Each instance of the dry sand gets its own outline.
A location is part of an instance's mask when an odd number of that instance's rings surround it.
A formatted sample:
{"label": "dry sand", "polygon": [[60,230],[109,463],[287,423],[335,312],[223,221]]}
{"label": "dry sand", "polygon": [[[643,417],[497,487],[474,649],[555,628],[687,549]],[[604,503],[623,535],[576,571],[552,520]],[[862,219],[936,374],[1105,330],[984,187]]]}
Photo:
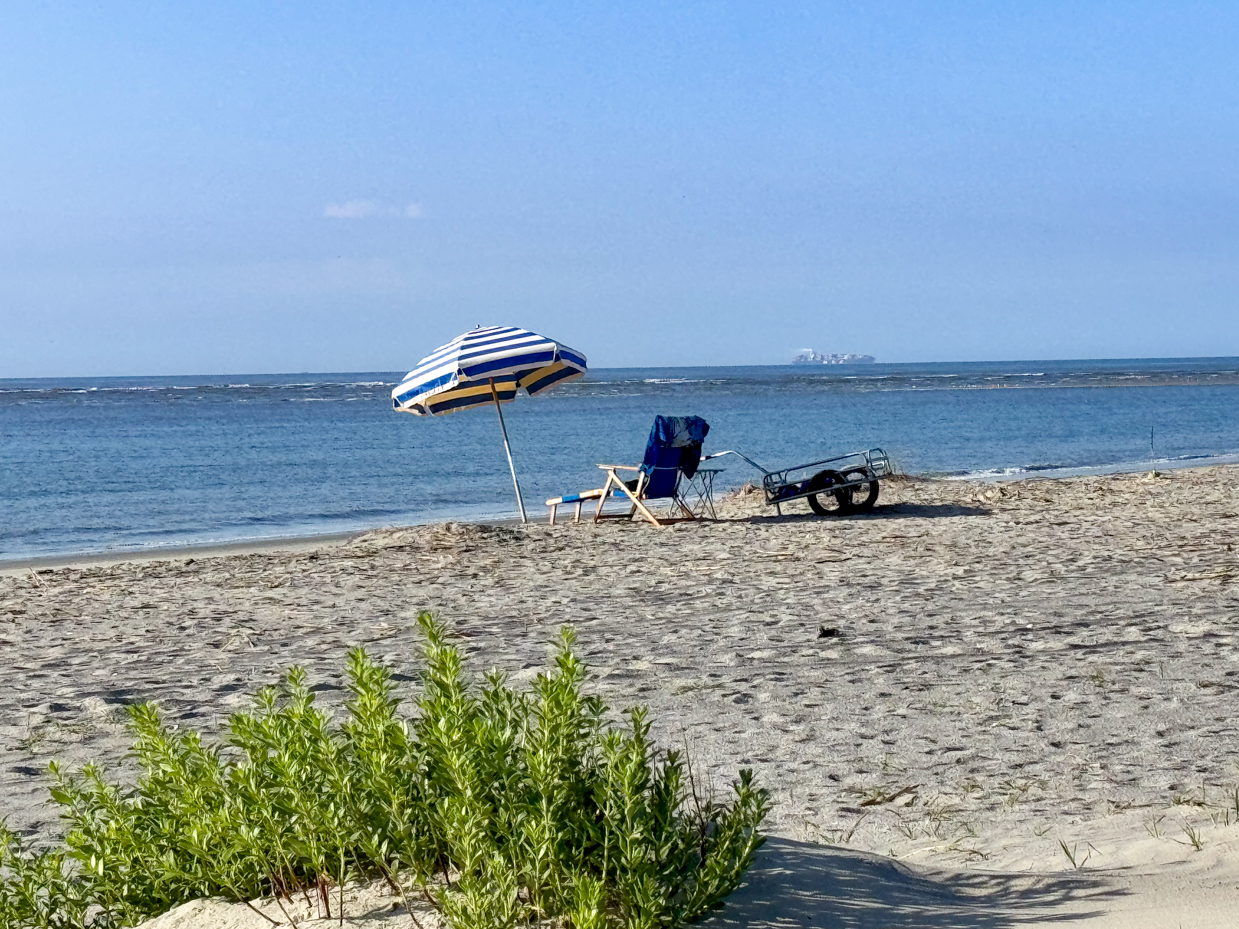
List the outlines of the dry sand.
{"label": "dry sand", "polygon": [[[1033,926],[1069,920],[1091,926],[1239,926],[1239,723],[1239,553],[1239,469],[1220,467],[1168,473],[993,484],[901,480],[888,483],[873,514],[837,519],[773,514],[744,497],[721,509],[722,521],[663,528],[621,523],[520,528],[446,525],[376,532],[315,548],[57,568],[0,577],[0,636],[8,661],[0,701],[0,811],[21,829],[55,831],[43,800],[47,759],[120,761],[124,747],[121,705],[154,698],[178,721],[209,729],[292,662],[304,665],[334,700],[347,646],[361,643],[406,675],[416,672],[415,614],[428,607],[453,620],[478,670],[494,665],[527,680],[545,663],[548,641],[559,623],[574,623],[598,693],[616,707],[648,703],[665,742],[686,744],[721,784],[748,765],[775,794],[771,843],[750,883],[717,919],[717,926]],[[158,926],[230,926],[218,904],[199,903],[192,918],[168,913]]]}

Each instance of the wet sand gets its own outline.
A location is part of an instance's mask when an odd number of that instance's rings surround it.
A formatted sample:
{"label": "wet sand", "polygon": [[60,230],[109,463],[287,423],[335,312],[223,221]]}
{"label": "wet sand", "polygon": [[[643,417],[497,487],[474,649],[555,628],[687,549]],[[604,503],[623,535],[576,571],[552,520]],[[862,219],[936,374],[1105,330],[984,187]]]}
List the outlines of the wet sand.
{"label": "wet sand", "polygon": [[[775,517],[752,497],[736,498],[714,523],[491,526],[449,524],[378,532],[306,547],[28,570],[0,578],[0,616],[8,677],[0,693],[0,810],[17,828],[55,831],[43,801],[47,760],[120,762],[124,751],[123,704],[154,698],[178,722],[210,729],[289,664],[303,664],[334,700],[347,646],[363,644],[406,676],[416,672],[415,613],[430,608],[452,620],[478,671],[495,665],[524,681],[545,665],[548,641],[562,622],[575,625],[596,691],[615,707],[647,703],[663,741],[683,745],[723,784],[740,767],[754,767],[777,801],[769,826],[785,848],[882,854],[922,868],[1077,873],[1060,841],[1091,871],[1113,867],[1196,868],[1239,835],[1229,793],[1239,781],[1239,553],[1239,468],[1217,467],[1173,472],[994,484],[891,480],[872,514],[823,520],[804,512]],[[1205,837],[1204,852],[1185,839],[1187,827]]]}

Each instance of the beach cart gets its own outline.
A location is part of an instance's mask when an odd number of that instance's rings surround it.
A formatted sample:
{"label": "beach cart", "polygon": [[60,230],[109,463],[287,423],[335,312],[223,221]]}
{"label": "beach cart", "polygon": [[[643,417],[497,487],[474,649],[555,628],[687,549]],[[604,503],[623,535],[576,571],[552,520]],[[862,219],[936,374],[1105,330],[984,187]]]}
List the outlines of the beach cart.
{"label": "beach cart", "polygon": [[821,516],[847,514],[871,510],[879,497],[879,481],[893,472],[887,454],[879,447],[773,471],[768,470],[738,451],[728,450],[706,456],[702,461],[729,455],[737,456],[762,473],[762,487],[766,505],[774,505],[780,516],[782,504],[801,498],[806,499],[813,512]]}

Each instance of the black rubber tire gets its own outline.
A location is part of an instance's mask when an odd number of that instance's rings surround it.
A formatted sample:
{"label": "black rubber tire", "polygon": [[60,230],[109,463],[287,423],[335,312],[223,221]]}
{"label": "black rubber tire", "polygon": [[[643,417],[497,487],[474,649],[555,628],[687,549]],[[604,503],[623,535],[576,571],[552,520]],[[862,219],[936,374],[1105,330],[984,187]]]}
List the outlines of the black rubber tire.
{"label": "black rubber tire", "polygon": [[[876,479],[868,482],[867,490],[862,484],[852,487],[851,507],[853,512],[866,512],[872,510],[878,499],[880,490],[879,483]],[[858,468],[843,472],[842,478],[845,483],[862,480],[868,476],[867,472],[863,469]]]}
{"label": "black rubber tire", "polygon": [[[844,482],[841,474],[833,470],[825,470],[814,475],[809,481],[806,490],[819,490],[806,498],[812,511],[819,516],[840,516],[852,512],[852,495],[850,487],[832,491],[828,488]],[[831,508],[821,500],[822,496],[835,501],[837,507]]]}

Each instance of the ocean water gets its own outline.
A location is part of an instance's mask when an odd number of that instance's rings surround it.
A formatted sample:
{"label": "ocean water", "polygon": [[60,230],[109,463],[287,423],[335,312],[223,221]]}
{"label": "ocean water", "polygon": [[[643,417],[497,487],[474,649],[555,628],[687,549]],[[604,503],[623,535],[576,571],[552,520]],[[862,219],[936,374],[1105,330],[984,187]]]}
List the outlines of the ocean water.
{"label": "ocean water", "polygon": [[[493,408],[428,419],[393,412],[388,394],[403,372],[359,374],[0,381],[0,560],[314,534],[439,520],[514,516],[514,496]],[[1217,359],[599,370],[537,398],[520,397],[504,410],[530,518],[543,518],[545,498],[600,484],[597,462],[636,464],[655,414],[701,415],[712,425],[705,450],[739,449],[768,468],[785,467],[860,448],[883,447],[905,472],[981,476],[1075,473],[1239,459],[1239,358]],[[758,475],[737,458],[725,458],[721,485],[737,485]]]}

